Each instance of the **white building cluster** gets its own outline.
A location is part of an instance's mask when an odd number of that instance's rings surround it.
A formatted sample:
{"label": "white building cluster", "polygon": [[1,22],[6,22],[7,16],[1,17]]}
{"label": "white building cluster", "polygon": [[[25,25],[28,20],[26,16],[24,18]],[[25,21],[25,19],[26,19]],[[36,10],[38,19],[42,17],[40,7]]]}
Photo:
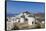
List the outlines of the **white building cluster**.
{"label": "white building cluster", "polygon": [[[35,24],[36,21],[39,21],[35,19],[35,16],[29,12],[27,11],[22,13],[21,13],[18,15],[14,17],[9,17],[11,18],[7,17],[8,21],[7,20],[7,27],[11,25],[11,27],[10,28],[14,27],[13,26],[13,23],[17,23],[15,22],[22,23],[26,23],[30,25]],[[9,28],[6,29],[10,30]],[[10,22],[10,25],[8,25],[9,24]],[[34,22],[34,23],[33,24],[33,22]],[[44,22],[43,21],[43,23],[44,23]]]}

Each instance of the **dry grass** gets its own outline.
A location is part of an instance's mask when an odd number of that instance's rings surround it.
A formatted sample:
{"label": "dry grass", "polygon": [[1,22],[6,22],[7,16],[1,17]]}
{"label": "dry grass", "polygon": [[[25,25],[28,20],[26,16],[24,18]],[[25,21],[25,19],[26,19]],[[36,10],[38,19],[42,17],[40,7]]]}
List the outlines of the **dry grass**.
{"label": "dry grass", "polygon": [[14,26],[13,31],[14,29],[18,30],[29,29],[37,29],[42,28],[40,27],[44,24],[40,25],[42,24],[35,24],[31,25],[24,23],[14,23]]}

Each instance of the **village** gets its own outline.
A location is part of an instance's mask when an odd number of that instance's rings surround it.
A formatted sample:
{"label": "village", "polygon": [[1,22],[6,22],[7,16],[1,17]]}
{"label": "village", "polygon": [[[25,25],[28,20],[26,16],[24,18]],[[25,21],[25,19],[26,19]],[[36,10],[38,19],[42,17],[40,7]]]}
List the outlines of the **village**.
{"label": "village", "polygon": [[23,30],[30,29],[34,29],[45,28],[45,15],[43,14],[38,13],[40,14],[35,13],[37,14],[33,14],[27,11],[23,12],[16,16],[12,17],[7,17],[6,21],[7,19],[7,30]]}

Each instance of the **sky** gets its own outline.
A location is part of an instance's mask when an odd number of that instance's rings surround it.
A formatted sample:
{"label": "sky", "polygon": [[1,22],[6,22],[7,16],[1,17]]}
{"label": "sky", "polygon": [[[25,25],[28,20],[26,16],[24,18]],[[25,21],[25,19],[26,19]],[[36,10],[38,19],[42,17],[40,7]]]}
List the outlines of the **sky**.
{"label": "sky", "polygon": [[7,14],[11,14],[20,13],[26,11],[28,11],[34,13],[40,13],[38,12],[43,13],[44,13],[45,7],[44,8],[45,4],[44,3],[40,3],[34,2],[23,2],[11,1],[7,1]]}

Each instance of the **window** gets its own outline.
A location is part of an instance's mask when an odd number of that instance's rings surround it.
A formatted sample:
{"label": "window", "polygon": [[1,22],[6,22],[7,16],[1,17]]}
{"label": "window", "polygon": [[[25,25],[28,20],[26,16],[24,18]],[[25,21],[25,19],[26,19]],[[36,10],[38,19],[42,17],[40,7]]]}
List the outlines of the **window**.
{"label": "window", "polygon": [[28,21],[27,17],[26,19],[25,17],[25,21]]}

